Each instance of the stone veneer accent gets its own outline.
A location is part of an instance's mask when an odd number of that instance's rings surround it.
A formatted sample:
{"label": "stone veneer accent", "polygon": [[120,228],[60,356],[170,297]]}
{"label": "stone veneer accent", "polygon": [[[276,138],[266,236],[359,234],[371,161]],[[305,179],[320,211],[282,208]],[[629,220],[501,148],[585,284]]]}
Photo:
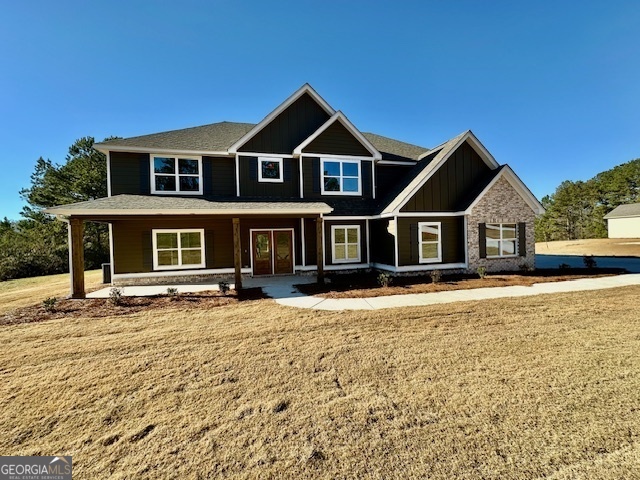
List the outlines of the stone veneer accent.
{"label": "stone veneer accent", "polygon": [[[524,266],[531,269],[535,268],[535,254],[534,225],[535,213],[508,181],[502,176],[480,200],[467,218],[468,224],[468,261],[470,273],[475,273],[480,266],[484,266],[488,272],[505,271],[518,271]],[[526,223],[526,256],[522,257],[502,258],[490,258],[480,259],[479,254],[479,231],[478,224],[483,223],[522,223]]]}
{"label": "stone veneer accent", "polygon": [[[189,284],[194,283],[216,283],[222,281],[226,281],[229,283],[234,283],[234,278],[233,274],[204,274],[200,275],[151,276],[135,277],[129,277],[114,279],[111,285],[118,286],[135,286],[158,285]],[[246,273],[242,275],[243,279],[250,277]]]}

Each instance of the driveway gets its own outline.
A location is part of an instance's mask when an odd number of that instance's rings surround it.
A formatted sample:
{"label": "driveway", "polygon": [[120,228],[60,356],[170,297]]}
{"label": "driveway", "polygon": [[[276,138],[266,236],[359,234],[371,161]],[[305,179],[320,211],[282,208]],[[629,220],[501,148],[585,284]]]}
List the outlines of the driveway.
{"label": "driveway", "polygon": [[[583,257],[579,255],[544,255],[536,254],[536,268],[556,268],[563,263],[567,264],[571,267],[584,267]],[[631,273],[640,273],[640,257],[626,257],[604,256],[594,256],[598,267],[609,268],[625,268]]]}

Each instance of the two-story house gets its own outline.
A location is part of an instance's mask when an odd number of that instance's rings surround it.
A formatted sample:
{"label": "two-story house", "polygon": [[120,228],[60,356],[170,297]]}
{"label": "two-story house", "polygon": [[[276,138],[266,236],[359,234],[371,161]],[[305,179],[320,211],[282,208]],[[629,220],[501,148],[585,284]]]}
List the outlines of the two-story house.
{"label": "two-story house", "polygon": [[234,275],[237,286],[241,286],[242,275],[272,275],[311,272],[323,278],[324,272],[374,268],[395,273],[441,270],[474,271],[482,265],[489,271],[505,271],[534,266],[534,219],[544,208],[507,164],[500,166],[470,130],[432,149],[428,149],[358,130],[342,112],[335,110],[307,83],[257,124],[225,122],[99,143],[95,147],[108,156],[108,197],[46,210],[69,223],[73,297],[84,297],[82,232],[84,221],[106,222],[109,226],[112,282],[119,285],[169,283],[201,280],[220,275]]}

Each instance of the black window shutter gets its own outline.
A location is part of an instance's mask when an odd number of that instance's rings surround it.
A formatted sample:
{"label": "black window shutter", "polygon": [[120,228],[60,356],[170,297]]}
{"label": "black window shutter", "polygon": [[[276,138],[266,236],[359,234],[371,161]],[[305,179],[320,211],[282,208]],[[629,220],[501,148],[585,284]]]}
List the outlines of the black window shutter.
{"label": "black window shutter", "polygon": [[373,162],[363,161],[361,163],[361,169],[362,179],[361,177],[362,185],[362,190],[363,196],[367,197],[372,196],[372,181],[371,168],[373,168]]}
{"label": "black window shutter", "polygon": [[258,159],[256,158],[250,158],[249,161],[249,176],[251,180],[253,180],[257,181],[258,177]]}
{"label": "black window shutter", "polygon": [[479,233],[479,257],[482,258],[486,258],[486,224],[484,223],[480,223],[478,227]]}
{"label": "black window shutter", "polygon": [[213,195],[213,170],[212,159],[207,158],[203,160],[203,179],[202,177],[203,185],[203,192],[205,196]]}
{"label": "black window shutter", "polygon": [[320,182],[321,175],[320,168],[320,159],[315,156],[312,160],[312,173],[313,193],[321,193]]}
{"label": "black window shutter", "polygon": [[524,223],[519,223],[518,225],[519,247],[519,256],[525,257],[526,255],[526,224]]}
{"label": "black window shutter", "polygon": [[410,226],[410,262],[413,264],[419,264],[419,243],[418,224],[413,222]]}
{"label": "black window shutter", "polygon": [[149,231],[142,233],[142,250],[143,256],[142,260],[144,272],[149,272],[153,271],[153,256],[152,233]]}
{"label": "black window shutter", "polygon": [[140,176],[139,174],[140,182],[140,194],[150,194],[151,190],[150,181],[150,160],[148,155],[146,158],[141,158],[139,163],[140,167]]}
{"label": "black window shutter", "polygon": [[292,165],[293,159],[285,159],[287,158],[283,159],[283,169],[284,181],[291,181],[292,177]]}

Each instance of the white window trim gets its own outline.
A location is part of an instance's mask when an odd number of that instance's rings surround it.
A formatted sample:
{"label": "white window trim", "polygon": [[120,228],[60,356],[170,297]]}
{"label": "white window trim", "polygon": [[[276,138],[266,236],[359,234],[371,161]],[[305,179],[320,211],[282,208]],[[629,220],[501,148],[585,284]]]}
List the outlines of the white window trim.
{"label": "white window trim", "polygon": [[[418,237],[419,263],[437,263],[442,262],[442,231],[441,222],[418,222]],[[438,229],[437,254],[437,258],[423,258],[422,255],[423,254],[422,247],[423,244],[428,243],[430,244],[435,242],[430,241],[426,242],[422,242],[422,230],[421,232],[423,226],[431,227],[436,225]]]}
{"label": "white window trim", "polygon": [[[203,172],[202,157],[171,154],[150,154],[150,184],[152,194],[175,195],[203,195]],[[175,163],[175,172],[173,175],[176,179],[176,191],[156,190],[155,175],[165,176],[170,176],[173,174],[164,174],[156,173],[154,168],[155,158],[173,158]],[[178,172],[178,159],[194,160],[198,160],[198,165],[199,191],[183,191],[179,190],[179,176],[190,176],[194,177],[197,175],[180,175]]]}
{"label": "white window trim", "polygon": [[[152,232],[153,256],[153,264],[154,270],[172,270],[185,269],[204,268],[206,265],[204,229],[153,229]],[[159,265],[158,259],[157,236],[158,233],[172,233],[177,234],[178,244],[178,265]],[[201,241],[201,264],[192,264],[182,265],[182,252],[180,236],[181,233],[199,233]],[[187,250],[195,250],[195,248],[188,248]]]}
{"label": "white window trim", "polygon": [[[283,158],[275,157],[271,157],[259,156],[257,168],[258,168],[258,181],[262,183],[284,183]],[[275,163],[278,163],[280,176],[278,179],[263,178],[262,173],[262,165],[261,165],[263,161]]]}
{"label": "white window trim", "polygon": [[[357,196],[361,196],[362,186],[361,160],[356,160],[340,158],[321,158],[320,167],[320,175],[321,191],[322,195],[334,195]],[[325,172],[324,166],[325,162],[337,162],[341,164],[340,169],[340,174],[338,178],[340,179],[340,191],[325,191],[324,170]],[[357,165],[358,172],[357,176],[358,184],[358,188],[357,192],[343,192],[343,181],[344,177],[342,174],[342,163],[351,163]],[[354,178],[349,176],[346,178]]]}
{"label": "white window trim", "polygon": [[[517,222],[505,222],[503,223],[485,223],[485,249],[489,250],[488,249],[487,242],[490,238],[486,235],[487,227],[490,225],[498,225],[500,233],[500,238],[494,240],[498,241],[498,251],[501,252],[502,250],[502,241],[513,241],[515,245],[514,252],[516,253],[508,255],[491,255],[487,254],[486,258],[490,259],[511,258],[515,258],[519,256],[519,233],[518,229],[519,227]],[[503,225],[515,225],[515,238],[511,239],[507,239],[503,238]]]}
{"label": "white window trim", "polygon": [[[361,259],[361,244],[360,225],[331,225],[331,244],[332,262],[333,264],[348,263],[360,263]],[[357,229],[357,258],[353,259],[348,258],[346,259],[336,259],[335,250],[336,243],[335,240],[335,229]],[[348,236],[345,230],[345,256],[348,251],[348,245],[350,245],[347,241]]]}

